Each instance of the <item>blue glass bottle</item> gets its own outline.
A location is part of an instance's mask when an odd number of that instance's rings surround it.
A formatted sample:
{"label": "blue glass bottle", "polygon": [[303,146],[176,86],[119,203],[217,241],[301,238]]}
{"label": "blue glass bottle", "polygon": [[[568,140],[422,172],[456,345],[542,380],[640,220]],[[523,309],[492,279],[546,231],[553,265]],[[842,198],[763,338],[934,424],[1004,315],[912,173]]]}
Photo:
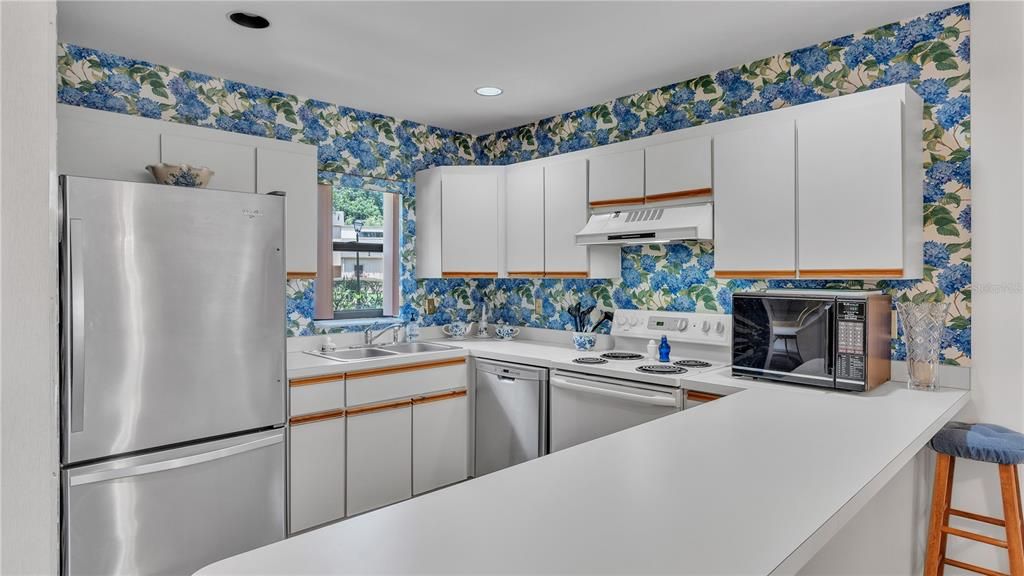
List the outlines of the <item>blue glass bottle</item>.
{"label": "blue glass bottle", "polygon": [[670,358],[670,352],[671,348],[666,336],[662,335],[661,340],[658,348],[659,354],[659,362],[669,362]]}

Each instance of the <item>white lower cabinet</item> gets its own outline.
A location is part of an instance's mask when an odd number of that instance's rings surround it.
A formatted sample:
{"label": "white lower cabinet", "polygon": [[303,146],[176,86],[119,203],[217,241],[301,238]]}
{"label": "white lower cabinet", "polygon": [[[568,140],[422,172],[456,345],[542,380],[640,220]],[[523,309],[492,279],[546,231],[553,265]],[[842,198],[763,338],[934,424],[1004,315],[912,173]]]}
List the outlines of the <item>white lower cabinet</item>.
{"label": "white lower cabinet", "polygon": [[290,486],[290,532],[294,533],[315,526],[342,518],[345,514],[346,424],[343,411],[339,411],[336,416],[304,422],[293,421],[289,433]]}
{"label": "white lower cabinet", "polygon": [[347,488],[346,509],[348,516],[361,513],[409,498],[412,494],[412,413],[411,400],[381,407],[351,408],[347,420]]}
{"label": "white lower cabinet", "polygon": [[468,477],[468,402],[465,390],[428,398],[414,400],[412,421],[413,455],[413,494],[418,494],[461,481]]}

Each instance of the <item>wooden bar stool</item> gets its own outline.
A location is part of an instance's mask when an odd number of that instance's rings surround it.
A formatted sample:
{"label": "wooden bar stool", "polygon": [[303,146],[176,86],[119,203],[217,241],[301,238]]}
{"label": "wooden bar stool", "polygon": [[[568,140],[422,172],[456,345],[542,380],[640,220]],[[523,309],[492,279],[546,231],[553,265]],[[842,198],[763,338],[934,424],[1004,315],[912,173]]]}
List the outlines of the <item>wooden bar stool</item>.
{"label": "wooden bar stool", "polygon": [[[1007,576],[1000,572],[946,557],[947,536],[952,535],[1007,549],[1010,562],[1010,576],[1024,576],[1024,538],[1021,533],[1024,520],[1022,514],[1019,481],[1017,465],[1024,462],[1024,435],[1001,426],[980,423],[974,424],[951,422],[932,438],[930,446],[938,453],[933,491],[930,526],[924,572],[926,576],[941,576],[946,565],[990,576]],[[955,462],[957,457],[998,464],[1004,516],[1003,520],[952,508],[951,501]],[[950,515],[1004,527],[1006,534],[1006,541],[950,527],[949,520]]]}

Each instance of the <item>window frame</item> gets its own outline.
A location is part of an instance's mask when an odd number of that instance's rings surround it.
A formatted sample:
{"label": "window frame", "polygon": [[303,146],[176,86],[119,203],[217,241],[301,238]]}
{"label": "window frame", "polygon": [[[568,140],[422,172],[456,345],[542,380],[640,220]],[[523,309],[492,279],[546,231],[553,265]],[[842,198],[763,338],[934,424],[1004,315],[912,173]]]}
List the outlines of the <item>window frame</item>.
{"label": "window frame", "polygon": [[[400,227],[401,195],[395,192],[379,191],[384,197],[383,243],[335,241],[333,237],[333,191],[336,185],[332,184],[318,184],[318,234],[317,275],[315,287],[315,309],[314,318],[321,321],[338,320],[376,319],[396,316],[399,308],[398,300],[400,245],[399,239]],[[333,299],[333,258],[336,251],[382,254],[384,307],[378,308],[335,310]]]}

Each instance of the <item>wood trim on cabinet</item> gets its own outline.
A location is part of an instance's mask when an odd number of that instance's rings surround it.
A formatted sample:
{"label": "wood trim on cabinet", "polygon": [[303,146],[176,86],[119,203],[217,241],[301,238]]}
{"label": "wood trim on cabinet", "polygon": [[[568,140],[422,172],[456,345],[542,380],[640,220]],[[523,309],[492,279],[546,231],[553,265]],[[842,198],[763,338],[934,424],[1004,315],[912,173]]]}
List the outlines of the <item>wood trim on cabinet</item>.
{"label": "wood trim on cabinet", "polygon": [[285,277],[289,280],[294,280],[298,279],[305,280],[311,280],[316,279],[318,273],[314,272],[287,272]]}
{"label": "wood trim on cabinet", "polygon": [[707,196],[711,196],[714,191],[710,188],[696,189],[672,192],[649,195],[645,196],[645,204],[688,198]]}
{"label": "wood trim on cabinet", "polygon": [[365,378],[382,375],[429,369],[448,366],[452,366],[466,363],[466,357],[457,358],[393,366],[349,372],[345,375],[347,379]]}
{"label": "wood trim on cabinet", "polygon": [[589,206],[593,208],[624,205],[641,204],[645,203],[645,198],[641,196],[642,197],[633,197],[614,199],[591,201],[589,202]]}
{"label": "wood trim on cabinet", "polygon": [[450,272],[442,272],[442,278],[494,278],[498,277],[498,272],[466,271],[452,271]]}
{"label": "wood trim on cabinet", "polygon": [[332,382],[339,382],[345,380],[345,374],[333,374],[318,376],[299,378],[289,379],[289,387],[295,387]]}
{"label": "wood trim on cabinet", "polygon": [[372,413],[408,407],[413,404],[413,400],[409,397],[404,399],[363,405],[346,409],[347,416],[352,417]]}
{"label": "wood trim on cabinet", "polygon": [[580,272],[574,271],[554,271],[550,272],[545,272],[544,275],[545,278],[589,278],[589,273],[585,271]]}
{"label": "wood trim on cabinet", "polygon": [[290,425],[294,426],[327,420],[341,418],[346,416],[346,409],[337,409],[320,412],[305,414],[298,416],[291,417],[289,420]]}
{"label": "wood trim on cabinet", "polygon": [[714,277],[719,278],[758,279],[756,278],[796,278],[796,270],[714,270]]}
{"label": "wood trim on cabinet", "polygon": [[839,279],[852,278],[856,279],[863,278],[891,278],[902,277],[904,273],[903,269],[799,269],[800,278]]}
{"label": "wood trim on cabinet", "polygon": [[545,275],[545,271],[509,271],[508,274],[509,277],[522,277],[526,278],[537,277],[542,277]]}
{"label": "wood trim on cabinet", "polygon": [[688,390],[686,392],[686,399],[695,401],[704,402],[708,402],[716,400],[721,398],[724,396],[704,392]]}
{"label": "wood trim on cabinet", "polygon": [[412,398],[413,405],[422,404],[458,398],[467,396],[467,389],[460,389],[451,391],[444,392],[420,396]]}

